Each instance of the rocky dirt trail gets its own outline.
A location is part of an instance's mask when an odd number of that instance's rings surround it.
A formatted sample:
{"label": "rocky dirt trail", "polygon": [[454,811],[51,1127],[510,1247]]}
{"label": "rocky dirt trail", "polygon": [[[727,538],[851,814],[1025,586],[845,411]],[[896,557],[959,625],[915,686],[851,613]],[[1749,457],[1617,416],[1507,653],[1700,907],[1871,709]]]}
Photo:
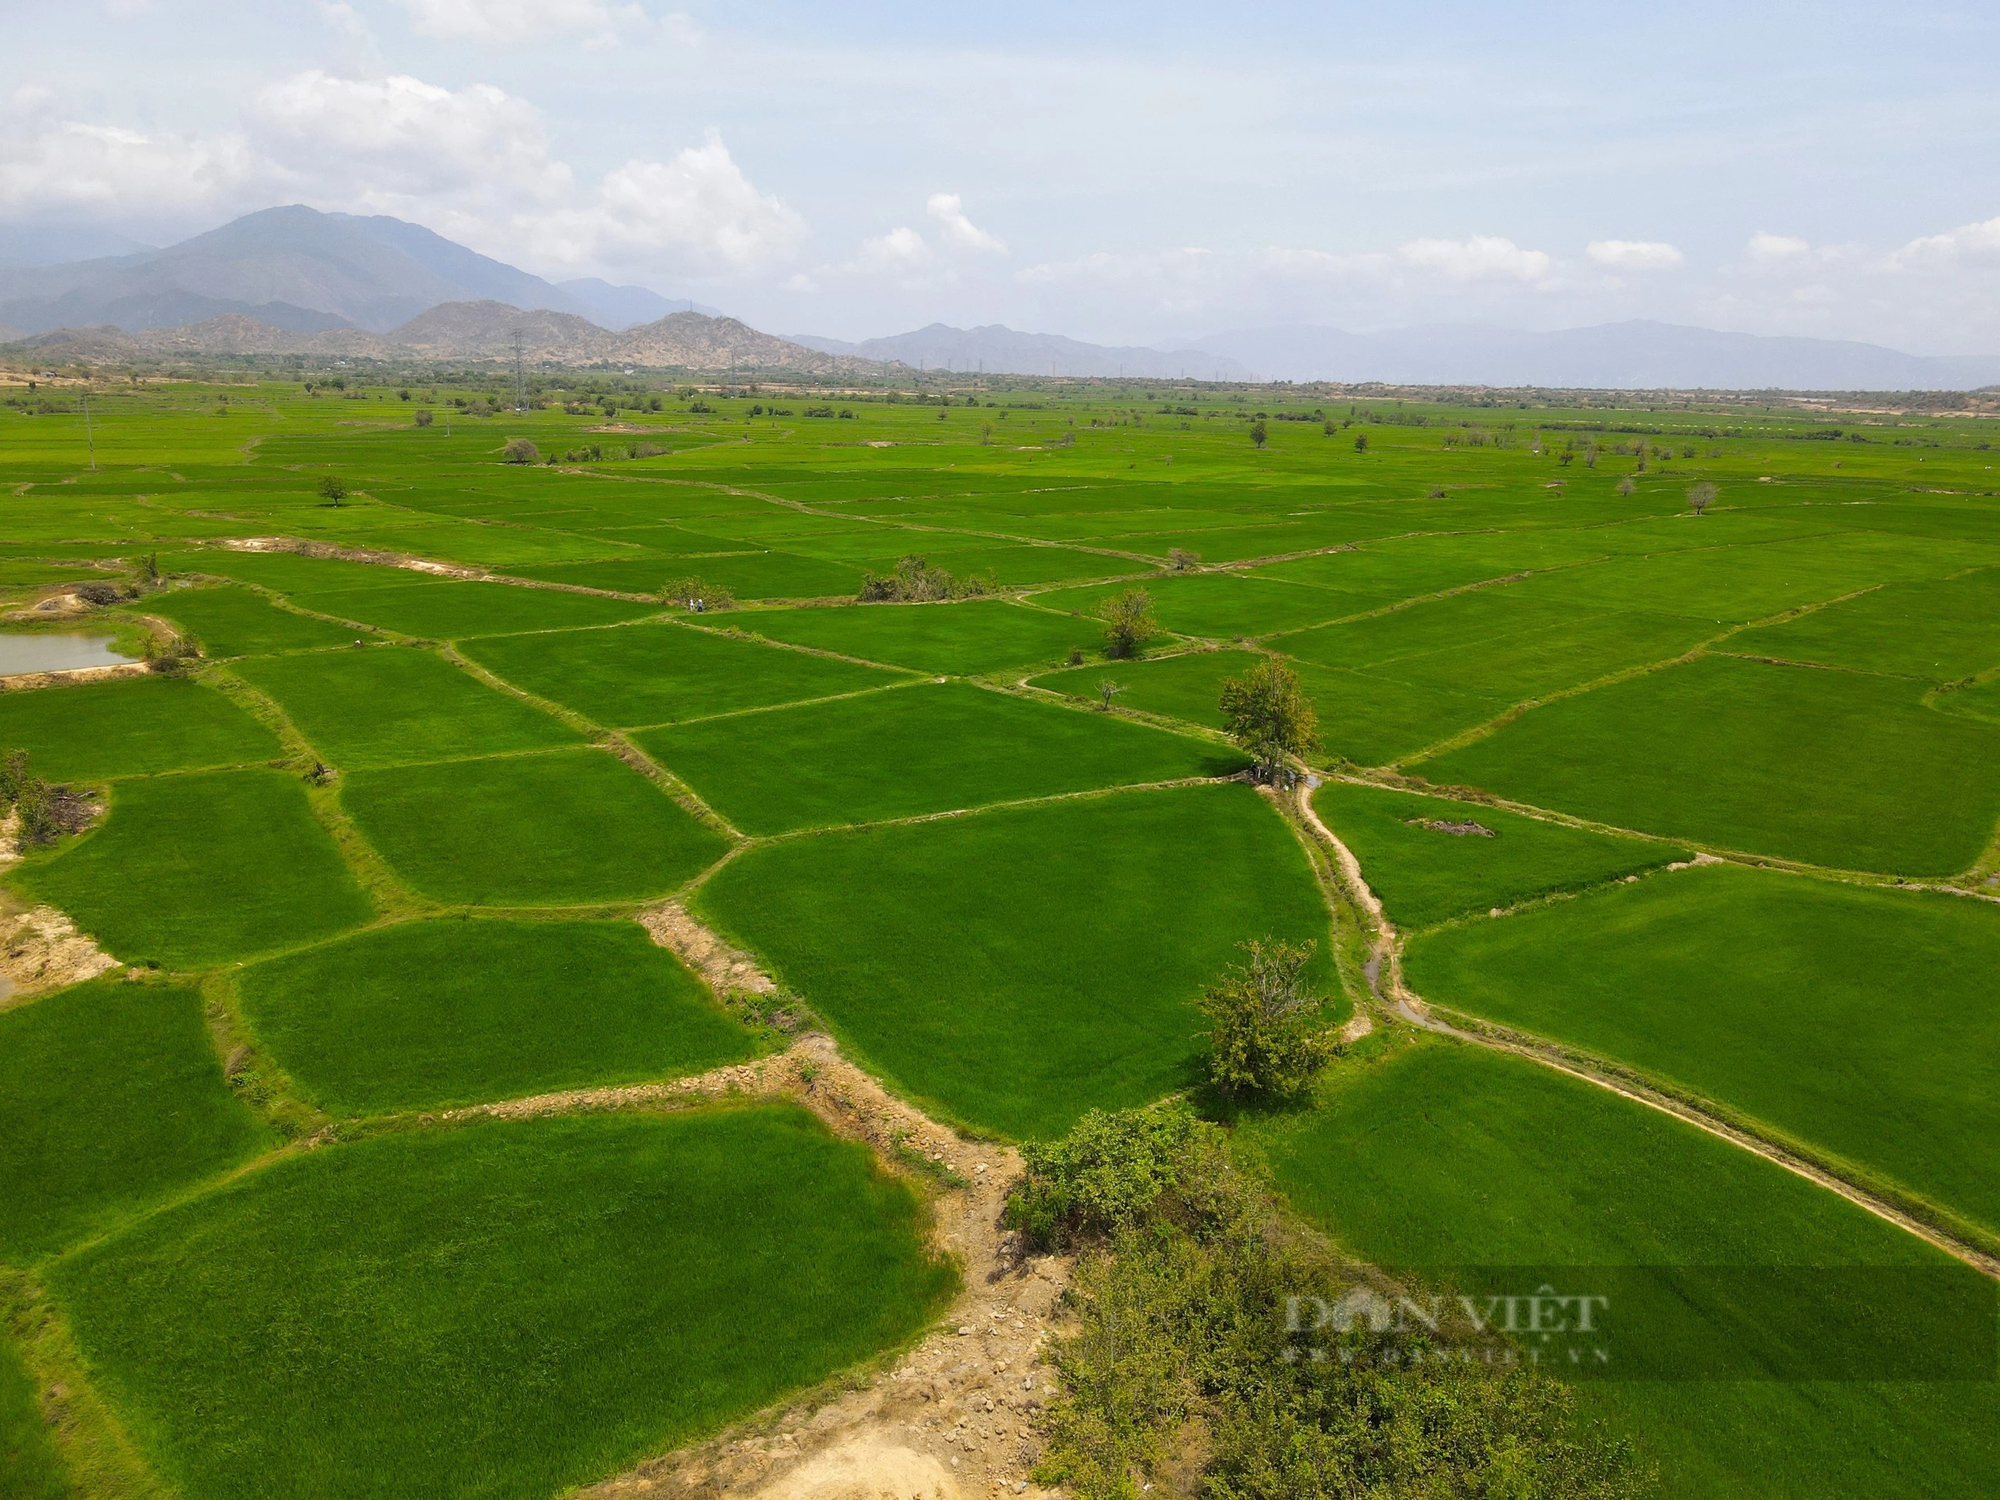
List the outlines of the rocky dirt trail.
{"label": "rocky dirt trail", "polygon": [[[660,1457],[580,1492],[592,1500],[750,1496],[757,1500],[971,1500],[975,1497],[1043,1494],[1028,1476],[1041,1451],[1033,1424],[1049,1377],[1040,1360],[1070,1268],[1062,1257],[1027,1255],[1001,1219],[1008,1187],[1022,1169],[1014,1149],[963,1136],[888,1093],[874,1078],[842,1056],[834,1039],[815,1031],[780,1054],[676,1082],[553,1094],[453,1112],[511,1118],[598,1108],[644,1107],[734,1097],[789,1099],[810,1109],[840,1136],[868,1143],[888,1165],[932,1183],[935,1242],[960,1263],[965,1286],[938,1327],[907,1352],[871,1373],[850,1375],[742,1422],[703,1444]],[[670,902],[639,918],[657,943],[674,951],[717,989],[773,993],[776,987],[754,962]]]}

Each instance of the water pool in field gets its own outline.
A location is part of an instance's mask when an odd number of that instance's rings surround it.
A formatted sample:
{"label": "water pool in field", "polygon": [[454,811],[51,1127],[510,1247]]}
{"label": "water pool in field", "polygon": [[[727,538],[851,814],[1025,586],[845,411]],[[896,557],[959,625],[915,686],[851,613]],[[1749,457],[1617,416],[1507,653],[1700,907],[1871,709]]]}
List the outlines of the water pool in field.
{"label": "water pool in field", "polygon": [[57,671],[126,664],[134,659],[110,650],[111,635],[37,634],[0,634],[0,677],[26,673]]}

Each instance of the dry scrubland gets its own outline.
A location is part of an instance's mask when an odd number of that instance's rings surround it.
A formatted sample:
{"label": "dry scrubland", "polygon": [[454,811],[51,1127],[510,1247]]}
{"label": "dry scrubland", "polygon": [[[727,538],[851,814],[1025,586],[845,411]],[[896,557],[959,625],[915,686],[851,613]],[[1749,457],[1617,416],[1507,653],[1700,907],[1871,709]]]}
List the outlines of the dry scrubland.
{"label": "dry scrubland", "polygon": [[[396,392],[353,377],[333,385],[165,383],[97,397],[94,469],[70,398],[0,408],[0,588],[18,609],[108,583],[56,613],[137,653],[182,641],[175,672],[0,692],[0,746],[95,800],[99,816],[12,863],[9,899],[63,911],[121,967],[0,998],[0,1495],[542,1496],[605,1478],[902,1347],[943,1313],[958,1281],[927,1227],[942,1180],[768,1099],[484,1119],[467,1108],[756,1066],[806,1023],[930,1117],[1009,1142],[1054,1140],[1082,1116],[1184,1093],[1231,1124],[1230,1155],[1344,1253],[1421,1276],[1473,1265],[1653,1268],[1712,1335],[1743,1312],[1704,1298],[1701,1267],[1880,1267],[1981,1280],[2000,1248],[2000,1042],[1990,976],[2000,964],[2000,508],[1986,423],[1700,403],[1433,405],[1305,392],[1098,384],[839,397],[851,419],[794,416],[810,399],[748,390],[624,413],[411,420],[471,387]],[[1776,1310],[1729,1379],[1583,1382],[1578,1410],[1631,1443],[1670,1496],[1991,1495],[2000,1485],[1994,1381],[1801,1380],[1838,1313],[1809,1295]],[[1292,1106],[1230,1110],[1203,1089],[1198,995],[1247,938],[1311,940],[1323,1022],[1356,1038]],[[1293,666],[1321,721],[1310,806],[1353,855],[1369,891],[1342,886],[1297,807],[1244,784],[1217,705],[1222,683],[1273,657]],[[632,919],[671,899],[774,975],[777,995],[721,994]],[[1110,659],[1100,608],[1141,586],[1154,620],[1135,658]],[[856,602],[910,554],[930,559],[933,598]],[[1674,1100],[1730,1140],[1575,1075]],[[503,465],[511,437],[593,460]]]}

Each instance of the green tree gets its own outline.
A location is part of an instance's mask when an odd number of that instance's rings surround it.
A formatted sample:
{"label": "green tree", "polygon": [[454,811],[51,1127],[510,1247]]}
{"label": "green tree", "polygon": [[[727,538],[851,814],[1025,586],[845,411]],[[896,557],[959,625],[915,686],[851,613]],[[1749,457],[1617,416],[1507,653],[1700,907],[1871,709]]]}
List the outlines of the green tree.
{"label": "green tree", "polygon": [[1222,686],[1219,703],[1227,732],[1254,760],[1257,779],[1271,783],[1288,777],[1288,758],[1309,756],[1321,748],[1316,711],[1289,664],[1270,656],[1239,678],[1226,679]]}
{"label": "green tree", "polygon": [[1687,493],[1687,499],[1695,515],[1699,517],[1714,503],[1719,493],[1717,485],[1712,482],[1701,482],[1690,487]]}
{"label": "green tree", "polygon": [[508,440],[502,450],[503,462],[514,464],[532,464],[540,459],[540,451],[535,443],[528,439],[517,437]]}
{"label": "green tree", "polygon": [[1103,602],[1099,612],[1106,625],[1106,655],[1115,658],[1128,658],[1138,655],[1144,644],[1158,629],[1152,610],[1150,594],[1144,588],[1133,587]]}
{"label": "green tree", "polygon": [[325,502],[337,507],[343,504],[348,491],[343,481],[336,476],[327,475],[320,481],[318,492]]}
{"label": "green tree", "polygon": [[1240,943],[1248,962],[1231,966],[1203,995],[1197,1004],[1210,1021],[1208,1070],[1211,1082],[1225,1094],[1292,1098],[1304,1092],[1338,1045],[1335,1036],[1314,1024],[1323,1001],[1308,988],[1304,974],[1316,946],[1267,938]]}
{"label": "green tree", "polygon": [[1357,435],[1354,441],[1354,448],[1357,453],[1365,453],[1368,449],[1368,438],[1366,432]]}
{"label": "green tree", "polygon": [[1266,424],[1262,419],[1254,422],[1250,430],[1250,435],[1255,446],[1260,449],[1266,446],[1268,439],[1268,432]]}

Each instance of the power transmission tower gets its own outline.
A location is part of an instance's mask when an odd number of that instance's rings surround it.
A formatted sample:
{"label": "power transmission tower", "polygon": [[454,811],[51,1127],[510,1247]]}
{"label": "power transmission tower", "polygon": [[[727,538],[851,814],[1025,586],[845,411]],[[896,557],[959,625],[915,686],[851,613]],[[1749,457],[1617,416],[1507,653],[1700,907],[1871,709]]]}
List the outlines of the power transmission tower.
{"label": "power transmission tower", "polygon": [[512,350],[514,358],[515,402],[515,413],[524,413],[527,407],[523,369],[524,337],[522,331],[517,329],[512,337]]}
{"label": "power transmission tower", "polygon": [[81,400],[86,429],[90,468],[94,473],[97,469],[94,453],[94,434],[91,424],[88,403],[88,395],[87,391],[82,394]]}

